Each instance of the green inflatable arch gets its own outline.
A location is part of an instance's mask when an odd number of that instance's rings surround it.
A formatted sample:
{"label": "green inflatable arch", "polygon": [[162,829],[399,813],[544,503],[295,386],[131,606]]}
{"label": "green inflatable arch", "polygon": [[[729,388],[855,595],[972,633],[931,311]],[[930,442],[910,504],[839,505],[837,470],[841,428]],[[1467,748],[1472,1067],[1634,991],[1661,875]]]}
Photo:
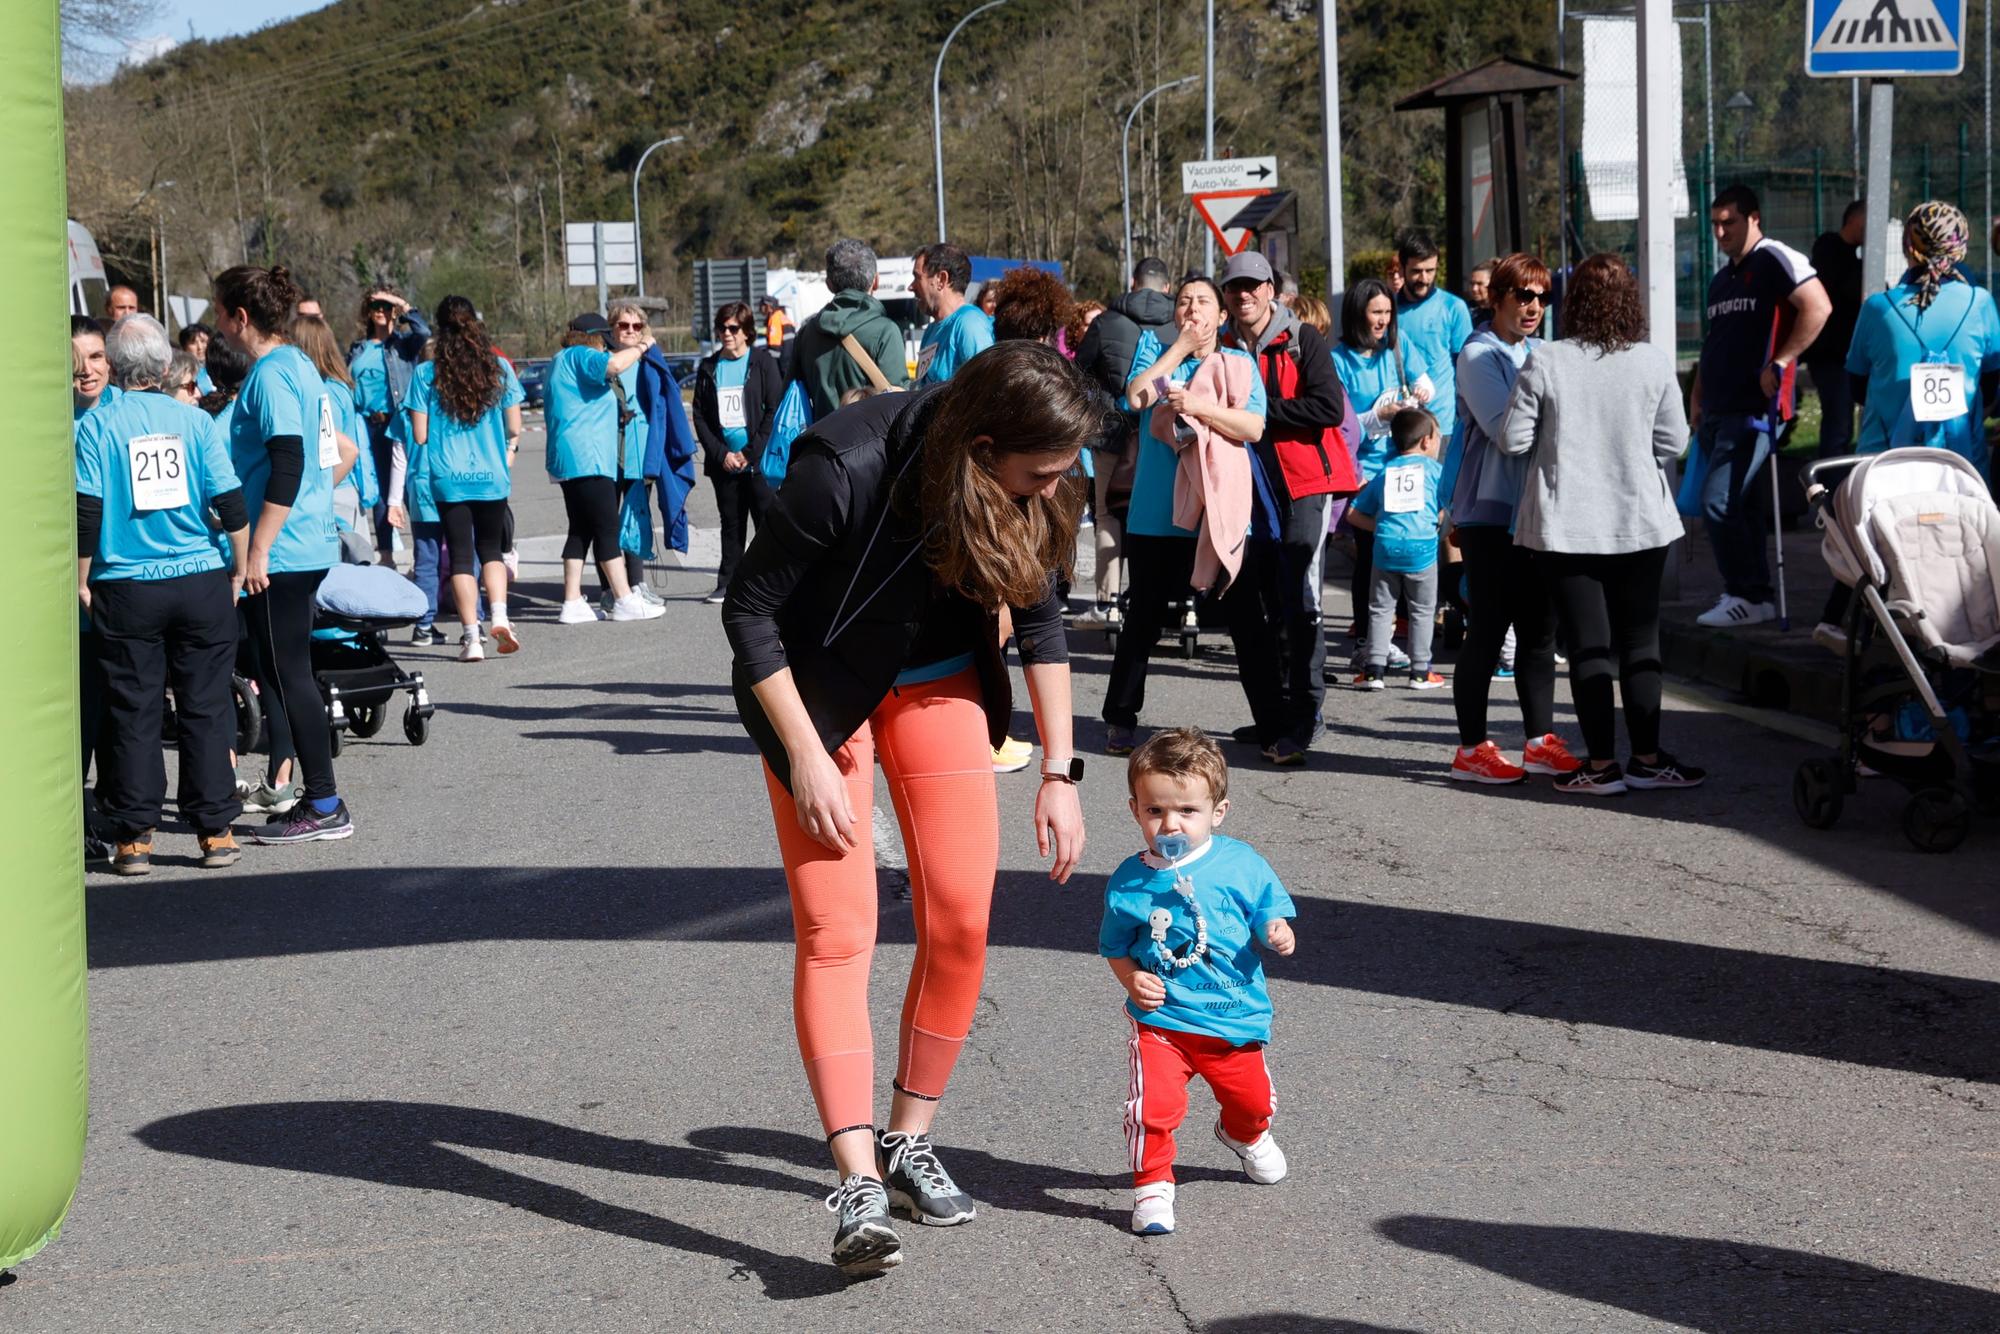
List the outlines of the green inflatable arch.
{"label": "green inflatable arch", "polygon": [[0,1269],[29,1257],[57,1235],[79,1179],[86,1118],[85,944],[81,856],[74,494],[66,347],[67,237],[57,4],[50,0],[0,5],[8,31],[0,47],[0,291],[0,395],[9,425],[0,458],[0,765],[0,966]]}

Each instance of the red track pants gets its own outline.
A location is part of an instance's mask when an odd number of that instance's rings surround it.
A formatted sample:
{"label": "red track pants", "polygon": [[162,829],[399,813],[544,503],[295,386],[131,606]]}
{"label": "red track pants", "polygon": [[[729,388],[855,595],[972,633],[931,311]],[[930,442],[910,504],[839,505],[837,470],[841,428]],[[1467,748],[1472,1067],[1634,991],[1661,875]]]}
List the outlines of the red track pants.
{"label": "red track pants", "polygon": [[1222,1038],[1148,1026],[1132,1021],[1130,1099],[1125,1106],[1124,1121],[1136,1186],[1174,1180],[1175,1134],[1188,1112],[1187,1085],[1196,1074],[1207,1082],[1220,1105],[1223,1130],[1232,1140],[1247,1144],[1259,1138],[1271,1124],[1276,1099],[1261,1044],[1234,1046]]}

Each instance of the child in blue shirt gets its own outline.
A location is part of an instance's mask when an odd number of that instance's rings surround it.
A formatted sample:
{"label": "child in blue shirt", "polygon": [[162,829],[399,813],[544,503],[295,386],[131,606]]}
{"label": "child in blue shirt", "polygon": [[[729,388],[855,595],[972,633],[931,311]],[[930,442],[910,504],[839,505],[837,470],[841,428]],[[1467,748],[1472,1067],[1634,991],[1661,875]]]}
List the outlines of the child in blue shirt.
{"label": "child in blue shirt", "polygon": [[1134,752],[1127,767],[1131,804],[1148,849],[1125,860],[1109,879],[1098,947],[1128,995],[1132,1077],[1124,1121],[1134,1169],[1133,1231],[1146,1236],[1173,1232],[1175,1134],[1187,1112],[1187,1082],[1200,1074],[1222,1107],[1214,1133],[1241,1160],[1251,1181],[1271,1185],[1286,1176],[1286,1158],[1269,1132],[1275,1102],[1263,1050],[1269,1039],[1272,1010],[1256,945],[1283,957],[1293,953],[1292,902],[1272,868],[1248,844],[1213,833],[1228,812],[1226,761],[1215,743],[1197,728],[1158,731]]}
{"label": "child in blue shirt", "polygon": [[1395,454],[1384,468],[1356,497],[1349,510],[1349,522],[1358,529],[1375,532],[1364,669],[1354,682],[1359,689],[1382,690],[1399,599],[1406,601],[1411,667],[1409,687],[1423,691],[1443,687],[1446,678],[1430,669],[1438,587],[1437,548],[1440,517],[1441,439],[1438,421],[1423,408],[1401,410],[1392,418],[1390,435]]}

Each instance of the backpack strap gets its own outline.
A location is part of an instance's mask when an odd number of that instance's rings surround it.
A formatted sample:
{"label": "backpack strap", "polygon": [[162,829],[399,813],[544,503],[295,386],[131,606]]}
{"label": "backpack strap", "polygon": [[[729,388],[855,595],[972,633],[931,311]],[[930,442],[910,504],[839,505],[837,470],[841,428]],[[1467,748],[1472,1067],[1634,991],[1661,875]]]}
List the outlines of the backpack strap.
{"label": "backpack strap", "polygon": [[876,392],[884,392],[890,389],[891,385],[877,364],[852,334],[846,334],[841,341],[841,346],[864,374]]}

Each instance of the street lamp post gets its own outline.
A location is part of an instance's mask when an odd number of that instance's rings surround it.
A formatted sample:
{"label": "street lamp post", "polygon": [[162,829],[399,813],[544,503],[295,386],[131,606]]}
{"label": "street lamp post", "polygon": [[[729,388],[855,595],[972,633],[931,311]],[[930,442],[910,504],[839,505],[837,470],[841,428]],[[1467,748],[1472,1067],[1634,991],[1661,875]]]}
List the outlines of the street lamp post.
{"label": "street lamp post", "polygon": [[1137,100],[1126,117],[1121,144],[1121,173],[1123,208],[1123,250],[1124,276],[1129,279],[1133,268],[1133,236],[1130,201],[1129,138],[1132,125],[1137,114],[1150,99],[1163,92],[1193,82],[1199,76],[1191,75],[1156,86]]}
{"label": "street lamp post", "polygon": [[967,14],[951,29],[939,51],[934,67],[932,92],[933,96],[934,165],[938,239],[941,244],[947,240],[945,194],[942,149],[941,78],[942,63],[951,43],[965,26],[978,15],[1004,4],[1008,0],[989,0]]}
{"label": "street lamp post", "polygon": [[651,144],[642,154],[633,172],[632,187],[634,254],[639,298],[645,298],[644,266],[640,221],[639,186],[640,175],[647,160],[656,149],[682,142],[685,136],[677,134]]}

